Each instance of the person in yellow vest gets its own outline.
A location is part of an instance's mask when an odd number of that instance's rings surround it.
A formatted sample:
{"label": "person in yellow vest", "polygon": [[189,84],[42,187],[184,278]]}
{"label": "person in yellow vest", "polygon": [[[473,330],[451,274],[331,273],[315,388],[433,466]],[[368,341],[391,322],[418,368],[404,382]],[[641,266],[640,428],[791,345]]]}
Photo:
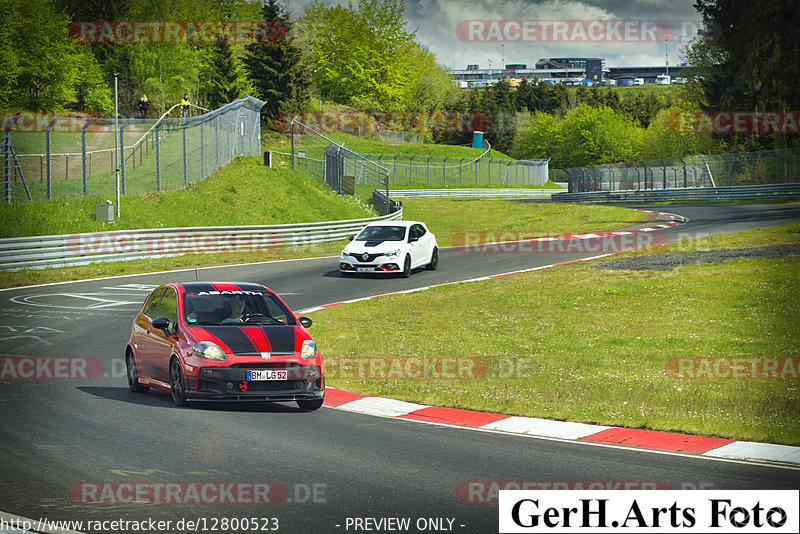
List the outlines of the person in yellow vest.
{"label": "person in yellow vest", "polygon": [[184,119],[188,116],[189,112],[190,102],[188,98],[188,94],[184,94],[183,98],[180,103],[180,105],[182,113],[182,118]]}

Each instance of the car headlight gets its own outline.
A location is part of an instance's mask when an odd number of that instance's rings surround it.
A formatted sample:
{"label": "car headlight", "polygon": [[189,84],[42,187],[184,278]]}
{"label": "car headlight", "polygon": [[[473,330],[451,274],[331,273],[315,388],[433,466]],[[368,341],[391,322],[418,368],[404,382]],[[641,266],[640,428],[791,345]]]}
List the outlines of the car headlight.
{"label": "car headlight", "polygon": [[399,256],[401,250],[397,249],[383,254],[385,257],[391,258],[395,258]]}
{"label": "car headlight", "polygon": [[340,260],[342,260],[347,259],[348,255],[348,253],[347,252],[343,250],[340,254]]}
{"label": "car headlight", "polygon": [[302,346],[301,357],[307,360],[313,358],[317,355],[318,351],[316,344],[313,340],[304,340]]}
{"label": "car headlight", "polygon": [[199,341],[193,347],[193,352],[195,355],[206,359],[218,361],[223,361],[227,359],[227,357],[223,350],[217,345],[215,343],[207,341]]}

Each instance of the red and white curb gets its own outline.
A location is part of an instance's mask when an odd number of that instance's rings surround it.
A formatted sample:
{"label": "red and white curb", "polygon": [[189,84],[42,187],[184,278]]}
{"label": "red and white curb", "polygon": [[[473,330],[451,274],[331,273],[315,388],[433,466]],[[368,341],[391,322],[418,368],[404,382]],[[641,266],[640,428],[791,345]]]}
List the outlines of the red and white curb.
{"label": "red and white curb", "polygon": [[755,462],[765,462],[789,466],[800,466],[800,447],[741,441],[648,430],[623,428],[481,412],[460,409],[429,406],[392,399],[356,394],[329,387],[326,388],[325,405],[347,411],[376,416],[403,419],[454,427],[462,427],[538,437],[625,446],[647,450],[691,454],[714,458]]}
{"label": "red and white curb", "polygon": [[[800,466],[800,447],[731,440],[657,431],[616,427],[480,412],[461,409],[429,406],[398,400],[352,393],[327,386],[325,398],[325,406],[362,414],[403,419],[447,426],[462,427],[547,438],[632,447],[647,450],[691,454],[720,459],[774,463],[783,466]],[[485,280],[578,262],[587,261],[615,254],[613,252],[587,258],[493,275],[365,297],[313,307],[300,313],[308,313],[340,305],[389,296],[411,293],[448,285]],[[645,212],[669,216],[669,221],[650,227],[628,231],[606,232],[544,238],[539,240],[588,239],[607,236],[628,235],[641,232],[650,232],[684,223],[687,219],[678,215],[639,210]]]}

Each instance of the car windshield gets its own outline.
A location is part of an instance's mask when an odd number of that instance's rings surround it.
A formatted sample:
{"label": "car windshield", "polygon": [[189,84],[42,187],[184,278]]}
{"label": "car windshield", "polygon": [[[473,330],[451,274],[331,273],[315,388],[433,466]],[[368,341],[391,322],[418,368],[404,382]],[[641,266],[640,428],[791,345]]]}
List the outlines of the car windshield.
{"label": "car windshield", "polygon": [[194,293],[185,293],[183,300],[184,321],[188,326],[203,325],[268,325],[272,324],[285,325],[295,325],[296,321],[287,308],[272,293],[257,291],[205,291]]}
{"label": "car windshield", "polygon": [[357,241],[401,241],[405,238],[406,228],[405,226],[367,226],[361,231],[355,239]]}

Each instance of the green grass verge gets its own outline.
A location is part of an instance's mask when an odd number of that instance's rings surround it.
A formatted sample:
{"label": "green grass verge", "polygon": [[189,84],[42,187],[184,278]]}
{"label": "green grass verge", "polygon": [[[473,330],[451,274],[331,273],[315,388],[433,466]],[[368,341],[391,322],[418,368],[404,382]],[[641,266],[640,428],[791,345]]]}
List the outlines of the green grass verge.
{"label": "green grass verge", "polygon": [[[426,221],[443,246],[448,246],[458,232],[491,230],[499,225],[496,221],[504,220],[503,229],[514,229],[538,235],[608,229],[621,226],[641,217],[641,213],[621,208],[601,206],[507,202],[498,200],[445,200],[411,199],[404,204],[405,219]],[[29,284],[79,279],[232,263],[262,261],[338,254],[347,241],[342,240],[307,248],[287,248],[268,253],[233,252],[222,254],[189,255],[180,257],[111,262],[79,267],[11,272],[0,272],[0,287],[11,287]],[[225,225],[233,208],[223,203],[218,211],[207,209],[198,225]],[[168,210],[180,212],[182,205],[170,203]],[[317,220],[325,220],[322,212]],[[298,174],[300,180],[309,180]],[[333,194],[324,190],[324,196]],[[248,219],[244,224],[254,224]]]}
{"label": "green grass verge", "polygon": [[[480,234],[480,242],[519,239],[521,234],[530,237],[550,236],[612,229],[643,220],[645,214],[633,210],[609,206],[556,203],[544,203],[478,199],[403,199],[404,218],[408,220],[419,220],[424,222],[436,236],[439,244],[445,246],[464,244],[463,237],[465,232]],[[458,242],[452,241],[455,236]]]}
{"label": "green grass verge", "polygon": [[[483,153],[484,149],[476,149],[466,146],[460,146],[426,143],[391,143],[368,137],[360,137],[344,133],[334,132],[324,134],[334,141],[356,152],[374,154],[409,154],[423,156],[432,156],[462,158],[476,158]],[[295,152],[304,151],[308,157],[321,158],[329,143],[317,135],[308,133],[301,135],[295,135]],[[264,150],[271,150],[289,153],[291,149],[291,136],[284,134],[278,134],[274,132],[267,132],[262,136]],[[511,157],[499,151],[493,149],[490,156],[494,158],[512,159]]]}
{"label": "green grass verge", "polygon": [[237,159],[204,181],[193,183],[189,188],[176,191],[124,196],[121,201],[121,216],[112,226],[95,220],[95,204],[104,203],[107,197],[99,196],[79,197],[36,202],[17,203],[0,207],[0,237],[62,234],[102,231],[168,227],[280,224],[363,218],[378,215],[369,207],[355,198],[336,195],[326,186],[310,179],[302,173],[282,168],[267,168],[260,164],[259,157]]}
{"label": "green grass verge", "polygon": [[[800,339],[800,256],[773,260],[741,259],[713,265],[686,265],[667,272],[612,271],[576,264],[487,281],[434,288],[425,292],[388,297],[315,312],[314,335],[332,371],[327,381],[330,386],[364,394],[386,396],[412,402],[509,414],[795,445],[800,445],[798,380],[742,379],[678,379],[668,374],[669,361],[678,358],[796,358]],[[380,380],[356,369],[360,359],[382,357],[408,362],[409,358],[444,357],[485,360],[492,368],[488,376],[469,379],[411,379],[399,373]],[[755,246],[767,243],[800,242],[797,224],[787,227],[706,238],[701,246]]]}

